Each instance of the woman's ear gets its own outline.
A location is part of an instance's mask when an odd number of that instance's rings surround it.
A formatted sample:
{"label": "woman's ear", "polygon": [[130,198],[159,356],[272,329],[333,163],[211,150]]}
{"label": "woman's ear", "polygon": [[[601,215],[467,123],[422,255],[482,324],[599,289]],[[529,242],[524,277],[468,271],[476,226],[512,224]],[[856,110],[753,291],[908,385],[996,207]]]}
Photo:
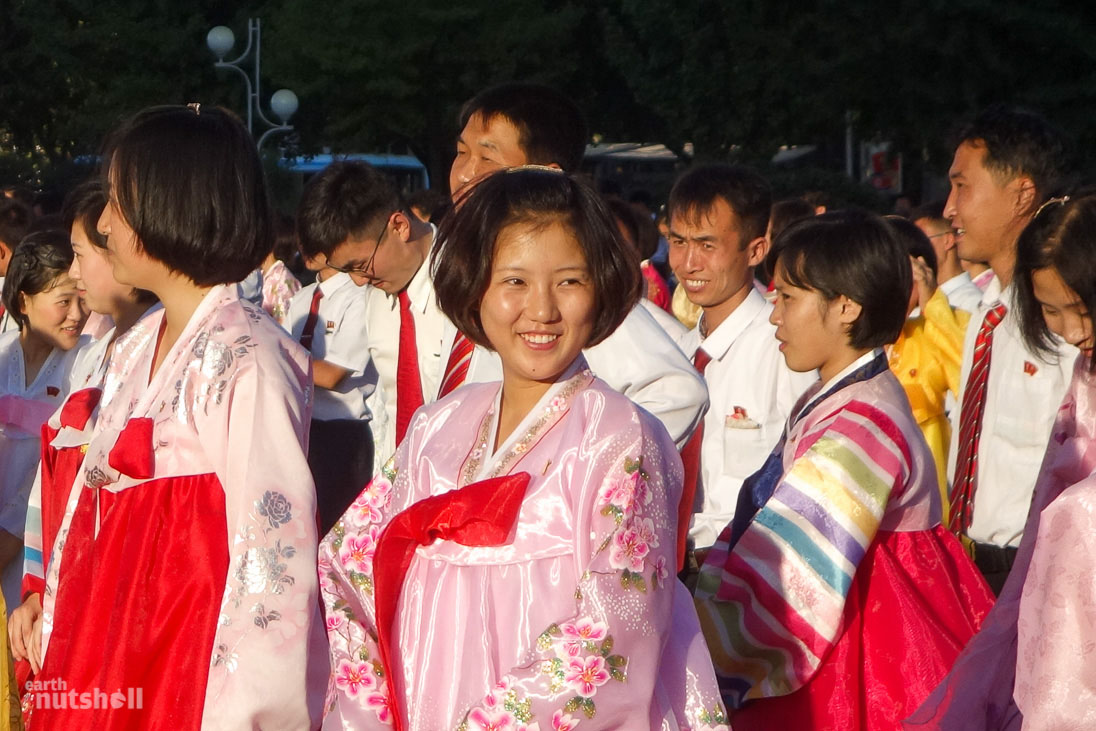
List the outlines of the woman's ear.
{"label": "woman's ear", "polygon": [[839,295],[835,302],[836,309],[839,322],[844,325],[851,326],[860,317],[862,310],[861,304],[849,298],[845,295]]}

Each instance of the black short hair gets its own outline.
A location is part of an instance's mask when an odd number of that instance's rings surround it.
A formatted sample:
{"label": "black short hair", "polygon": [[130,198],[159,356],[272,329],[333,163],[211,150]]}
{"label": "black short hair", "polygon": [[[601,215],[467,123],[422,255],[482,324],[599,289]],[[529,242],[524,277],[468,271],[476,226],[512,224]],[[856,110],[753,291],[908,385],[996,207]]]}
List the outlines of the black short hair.
{"label": "black short hair", "polygon": [[0,198],[0,242],[13,251],[26,235],[29,232],[33,217],[31,209],[18,200],[11,198]]}
{"label": "black short hair", "polygon": [[1030,177],[1036,187],[1035,208],[1062,185],[1069,156],[1069,143],[1063,132],[1039,114],[1029,110],[1005,104],[995,104],[985,109],[973,120],[959,130],[958,143],[968,143],[986,148],[984,165],[1001,180],[1011,180],[1021,175]]}
{"label": "black short hair", "polygon": [[933,274],[934,280],[938,273],[938,263],[935,252],[929,239],[925,233],[910,220],[897,215],[887,215],[885,219],[898,241],[912,258],[916,259],[921,256],[929,267]]}
{"label": "black short hair", "polygon": [[335,249],[349,238],[376,238],[377,231],[394,211],[407,211],[400,191],[388,175],[364,161],[334,161],[310,180],[304,190],[297,212],[297,230],[301,252],[308,259],[320,254],[329,257]]}
{"label": "black short hair", "polygon": [[[1067,286],[1077,294],[1088,313],[1096,313],[1096,193],[1079,197],[1048,202],[1021,233],[1017,245],[1017,260],[1014,276],[1019,323],[1024,340],[1029,349],[1049,362],[1057,356],[1057,340],[1046,324],[1040,303],[1035,299],[1032,276],[1035,271],[1051,268],[1055,270]],[[1090,372],[1096,372],[1096,359],[1086,364]]]}
{"label": "black short hair", "polygon": [[518,131],[520,147],[525,154],[527,163],[546,165],[556,164],[568,172],[577,172],[584,156],[588,133],[585,120],[577,105],[567,96],[548,86],[522,82],[512,82],[490,88],[479,93],[462,106],[459,116],[460,129],[464,129],[471,117],[478,115],[486,121],[501,117],[510,122]]}
{"label": "black short hair", "polygon": [[107,197],[100,180],[96,178],[84,182],[73,189],[66,198],[62,210],[63,225],[66,231],[70,231],[74,225],[79,225],[91,243],[101,249],[106,249],[106,237],[98,231],[98,221],[107,203]]}
{"label": "black short hair", "polygon": [[3,304],[22,330],[28,322],[27,316],[20,311],[20,295],[35,295],[47,290],[52,282],[60,276],[67,274],[73,259],[73,255],[68,233],[57,230],[47,230],[29,234],[16,246],[3,284],[2,297]]}
{"label": "black short hair", "polygon": [[453,212],[443,221],[431,262],[432,273],[439,306],[456,327],[475,343],[490,348],[479,314],[480,304],[489,284],[497,239],[501,231],[511,224],[525,222],[548,225],[558,221],[571,230],[582,248],[593,283],[596,316],[590,344],[594,345],[610,335],[638,303],[644,286],[636,252],[619,234],[612,215],[601,197],[589,186],[575,177],[561,172],[521,167],[490,176],[478,185],[459,209]]}
{"label": "black short hair", "polygon": [[943,200],[937,200],[923,204],[913,209],[908,220],[915,222],[919,220],[926,219],[935,222],[941,222],[946,225],[950,226],[948,218],[944,216],[944,209],[947,202]]}
{"label": "black short hair", "polygon": [[752,240],[765,235],[771,214],[772,196],[770,187],[766,180],[753,170],[744,166],[727,164],[707,164],[692,167],[676,181],[670,193],[667,208],[669,216],[679,215],[699,218],[709,213],[718,199],[722,199],[730,206],[741,223],[744,240],[739,243],[743,248]]}
{"label": "black short hair", "polygon": [[861,313],[849,330],[850,345],[857,349],[880,347],[895,341],[901,332],[907,316],[908,295],[912,286],[912,276],[908,256],[886,222],[878,216],[861,210],[852,209],[829,212],[793,223],[774,243],[768,257],[768,266],[775,272],[778,261],[783,267],[785,280],[794,287],[817,291],[827,302],[843,295],[861,305]]}
{"label": "black short hair", "polygon": [[262,166],[253,138],[235,115],[219,107],[171,105],[146,108],[124,122],[109,138],[103,158],[103,186],[135,233],[143,252],[202,286],[241,281],[262,262],[272,243],[271,211]]}
{"label": "black short hair", "polygon": [[418,208],[426,212],[428,222],[438,224],[451,207],[452,203],[450,196],[438,189],[422,189],[407,196],[407,205],[411,208]]}

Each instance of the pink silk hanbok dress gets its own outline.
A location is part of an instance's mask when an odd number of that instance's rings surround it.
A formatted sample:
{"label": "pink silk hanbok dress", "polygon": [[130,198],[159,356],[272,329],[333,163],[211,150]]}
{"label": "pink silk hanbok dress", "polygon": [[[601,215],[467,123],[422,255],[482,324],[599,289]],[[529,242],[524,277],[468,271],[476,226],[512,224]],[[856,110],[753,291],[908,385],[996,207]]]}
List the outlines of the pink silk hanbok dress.
{"label": "pink silk hanbok dress", "polygon": [[975,731],[1018,731],[1022,729],[1052,729],[1066,731],[1096,728],[1096,608],[1096,569],[1094,563],[1096,472],[1096,378],[1086,372],[1086,359],[1078,357],[1069,389],[1059,409],[1036,484],[1021,544],[1011,572],[981,631],[973,638],[948,675],[928,699],[903,725],[908,730]]}
{"label": "pink silk hanbok dress", "polygon": [[285,325],[285,319],[287,315],[290,301],[295,293],[301,289],[301,283],[281,260],[276,260],[262,275],[262,308],[280,324]]}
{"label": "pink silk hanbok dress", "polygon": [[317,544],[314,489],[304,454],[310,407],[310,368],[307,354],[258,308],[239,300],[234,286],[215,286],[206,296],[154,375],[150,372],[164,318],[163,310],[146,316],[115,343],[87,452],[66,509],[47,572],[43,614],[44,665],[39,682],[61,681],[75,693],[120,692],[126,703],[86,709],[35,707],[33,728],[142,729],[304,729],[318,727],[328,670],[314,568]]}
{"label": "pink silk hanbok dress", "polygon": [[[711,665],[687,591],[674,577],[674,520],[683,472],[673,442],[656,419],[591,375],[581,359],[553,385],[516,430],[493,454],[500,384],[471,384],[418,411],[394,459],[372,482],[320,545],[320,579],[331,649],[332,671],[324,729],[401,728],[417,731],[599,729],[728,729]],[[482,494],[465,505],[474,515],[494,515],[507,499],[513,511],[490,545],[464,545],[458,540],[431,540],[432,536],[460,532],[451,505],[497,478],[517,491]],[[381,579],[392,567],[373,559],[423,506],[438,506],[445,518],[427,525],[395,596]],[[396,608],[394,622],[377,624],[377,611],[382,607]],[[380,649],[388,637],[387,665]]]}

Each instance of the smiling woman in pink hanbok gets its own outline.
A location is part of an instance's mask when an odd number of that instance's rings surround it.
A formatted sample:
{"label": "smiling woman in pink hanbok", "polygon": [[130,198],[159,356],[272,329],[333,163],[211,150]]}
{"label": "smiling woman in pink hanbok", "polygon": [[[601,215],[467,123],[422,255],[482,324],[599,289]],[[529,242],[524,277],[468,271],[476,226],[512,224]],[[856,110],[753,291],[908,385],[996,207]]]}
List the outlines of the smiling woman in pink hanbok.
{"label": "smiling woman in pink hanbok", "polygon": [[638,298],[641,283],[633,256],[615,234],[608,213],[590,190],[559,171],[521,169],[491,177],[480,185],[440,239],[446,242],[434,262],[440,305],[468,337],[491,344],[504,362],[504,382],[469,385],[418,411],[395,457],[365,490],[320,546],[320,573],[333,667],[325,729],[397,728],[430,731],[445,729],[727,729],[710,660],[688,594],[673,575],[675,511],[683,472],[674,444],[657,420],[590,374],[580,350],[611,332]]}

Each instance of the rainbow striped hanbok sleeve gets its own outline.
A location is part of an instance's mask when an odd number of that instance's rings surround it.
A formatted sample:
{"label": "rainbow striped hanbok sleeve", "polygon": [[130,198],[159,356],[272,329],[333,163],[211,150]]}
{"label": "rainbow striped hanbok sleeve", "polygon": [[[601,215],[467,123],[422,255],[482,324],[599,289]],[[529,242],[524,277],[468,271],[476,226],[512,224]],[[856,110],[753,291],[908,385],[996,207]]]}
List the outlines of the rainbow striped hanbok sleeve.
{"label": "rainbow striped hanbok sleeve", "polygon": [[44,578],[41,497],[41,466],[39,465],[29,497],[25,523],[24,538],[24,562],[23,579],[21,592],[24,596],[29,592],[43,593],[44,587]]}
{"label": "rainbow striped hanbok sleeve", "polygon": [[729,526],[712,549],[699,578],[695,602],[725,698],[738,706],[745,700],[791,694],[811,678],[839,637],[844,607],[854,575],[876,533],[891,494],[907,482],[911,469],[911,455],[904,435],[887,415],[869,404],[853,401],[811,427],[798,441],[796,460],[735,546],[728,554]]}

